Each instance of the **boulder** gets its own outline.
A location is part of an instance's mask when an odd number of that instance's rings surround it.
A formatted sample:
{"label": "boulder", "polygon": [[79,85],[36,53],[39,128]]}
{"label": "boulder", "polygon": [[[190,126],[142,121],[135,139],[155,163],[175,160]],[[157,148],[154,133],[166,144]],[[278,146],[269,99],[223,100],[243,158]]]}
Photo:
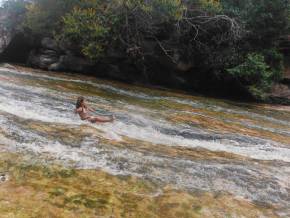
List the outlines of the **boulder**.
{"label": "boulder", "polygon": [[269,98],[270,102],[277,104],[288,105],[290,105],[290,85],[279,83],[273,85]]}
{"label": "boulder", "polygon": [[58,62],[59,60],[59,58],[58,53],[52,50],[45,50],[35,51],[35,50],[31,52],[28,59],[28,64],[34,67],[38,67],[42,69],[48,70],[51,65]]}
{"label": "boulder", "polygon": [[277,84],[275,84],[272,89],[272,94],[271,92],[272,97],[276,97],[283,98],[290,100],[290,86],[288,85],[283,84],[279,83]]}
{"label": "boulder", "polygon": [[54,63],[48,66],[48,70],[51,71],[61,71],[65,70],[61,64],[60,62],[56,62],[58,63]]}
{"label": "boulder", "polygon": [[41,44],[42,48],[55,51],[58,51],[59,49],[57,42],[53,39],[48,37],[46,37],[41,40]]}
{"label": "boulder", "polygon": [[4,64],[0,64],[0,68],[1,67],[9,69],[16,70],[17,68],[16,67],[12,65],[7,63],[2,63]]}

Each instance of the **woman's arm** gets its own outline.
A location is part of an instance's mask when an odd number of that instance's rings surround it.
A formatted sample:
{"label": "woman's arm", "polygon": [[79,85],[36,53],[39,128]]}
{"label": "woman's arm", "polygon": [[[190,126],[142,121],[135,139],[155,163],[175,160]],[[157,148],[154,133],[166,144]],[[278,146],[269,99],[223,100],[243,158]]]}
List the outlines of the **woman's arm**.
{"label": "woman's arm", "polygon": [[95,112],[95,109],[93,109],[90,107],[87,108],[87,109],[92,112]]}
{"label": "woman's arm", "polygon": [[91,112],[95,112],[95,109],[94,109],[87,105],[85,105],[86,110],[90,111]]}
{"label": "woman's arm", "polygon": [[82,110],[82,107],[75,109],[75,113],[79,113],[82,112],[83,108]]}

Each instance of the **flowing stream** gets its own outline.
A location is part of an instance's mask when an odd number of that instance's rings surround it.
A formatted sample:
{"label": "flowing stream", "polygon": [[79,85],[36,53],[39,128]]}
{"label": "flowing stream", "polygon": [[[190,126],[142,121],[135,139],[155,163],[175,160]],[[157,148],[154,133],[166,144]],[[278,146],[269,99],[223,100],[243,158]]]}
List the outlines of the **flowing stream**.
{"label": "flowing stream", "polygon": [[[170,91],[150,89],[113,82],[100,80],[84,76],[61,73],[38,72],[26,69],[14,70],[0,67],[0,143],[6,150],[31,155],[36,159],[49,162],[58,162],[82,169],[100,169],[113,174],[132,175],[164,185],[171,185],[177,188],[192,191],[225,192],[260,205],[269,205],[275,207],[282,218],[290,215],[290,107],[275,106],[260,104],[249,104],[187,95]],[[116,122],[107,124],[91,124],[81,120],[73,112],[75,102],[78,96],[84,96],[90,105],[96,109],[96,114],[108,115],[115,114]]]}

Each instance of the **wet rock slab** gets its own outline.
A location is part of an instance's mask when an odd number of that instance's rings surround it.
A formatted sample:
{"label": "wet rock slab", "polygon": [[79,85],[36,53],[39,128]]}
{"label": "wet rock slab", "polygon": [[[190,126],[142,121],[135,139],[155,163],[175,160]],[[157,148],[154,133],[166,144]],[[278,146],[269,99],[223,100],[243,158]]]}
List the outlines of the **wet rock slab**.
{"label": "wet rock slab", "polygon": [[[3,192],[10,190],[14,197],[3,194],[3,198],[15,209],[20,203],[25,209],[24,214],[34,205],[51,208],[42,213],[39,209],[35,217],[44,217],[58,208],[60,213],[73,217],[70,212],[76,210],[78,216],[84,213],[90,217],[114,214],[113,217],[165,217],[249,217],[274,217],[277,211],[284,216],[289,214],[285,208],[289,207],[290,152],[289,147],[290,113],[283,107],[277,108],[269,105],[234,102],[187,95],[166,90],[151,89],[95,79],[78,75],[40,71],[17,67],[17,69],[0,69],[0,117],[0,141],[8,151],[18,153],[18,158],[8,155],[4,161],[0,172],[8,172],[9,180],[1,184]],[[115,113],[117,119],[113,124],[95,125],[79,120],[73,113],[75,101],[78,95],[84,95],[99,114]],[[31,204],[23,201],[33,195]],[[13,199],[23,199],[17,202]],[[253,212],[246,213],[246,209]],[[64,167],[54,166],[58,164]]]}
{"label": "wet rock slab", "polygon": [[11,179],[7,182],[0,185],[0,212],[3,217],[11,216],[16,217],[101,217],[137,217],[152,218],[199,217],[277,217],[270,206],[264,207],[256,206],[242,199],[236,198],[225,193],[220,193],[212,194],[204,192],[198,192],[188,193],[183,191],[179,191],[169,186],[165,187],[161,187],[148,181],[129,176],[113,176],[101,171],[91,170],[77,170],[54,165],[45,165],[38,163],[25,160],[20,156],[9,153],[0,153],[0,168],[5,167],[11,175]]}

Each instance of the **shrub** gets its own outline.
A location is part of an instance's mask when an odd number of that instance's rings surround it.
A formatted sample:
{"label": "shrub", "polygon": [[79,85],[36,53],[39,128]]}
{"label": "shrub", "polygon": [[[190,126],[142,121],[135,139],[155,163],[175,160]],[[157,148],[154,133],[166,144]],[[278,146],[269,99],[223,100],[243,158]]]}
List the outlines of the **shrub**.
{"label": "shrub", "polygon": [[279,78],[280,71],[278,74],[278,69],[272,68],[265,62],[265,56],[259,53],[249,53],[246,57],[244,62],[237,66],[233,68],[226,70],[230,75],[235,78],[243,85],[247,87],[251,94],[255,97],[259,99],[265,99],[265,94],[270,88],[275,78]]}
{"label": "shrub", "polygon": [[278,82],[282,77],[284,69],[284,60],[283,56],[277,49],[273,48],[269,49],[267,49],[262,51],[263,54],[265,58],[265,61],[269,66],[270,67],[272,72],[271,76],[271,80],[275,82]]}

